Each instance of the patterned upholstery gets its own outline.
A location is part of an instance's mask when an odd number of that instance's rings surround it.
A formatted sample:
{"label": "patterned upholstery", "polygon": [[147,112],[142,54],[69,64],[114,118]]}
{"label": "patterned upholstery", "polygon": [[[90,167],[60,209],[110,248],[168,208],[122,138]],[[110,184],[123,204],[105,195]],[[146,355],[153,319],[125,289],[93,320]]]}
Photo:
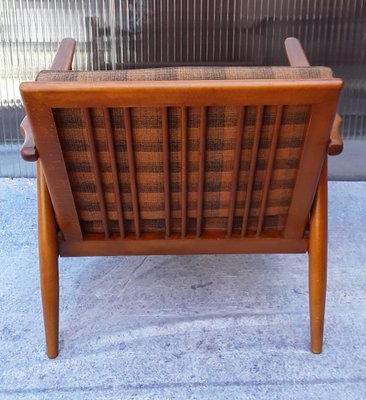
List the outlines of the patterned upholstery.
{"label": "patterned upholstery", "polygon": [[229,79],[234,80],[257,79],[331,79],[333,76],[330,68],[322,67],[171,67],[167,68],[157,68],[109,71],[41,71],[37,77],[37,81],[146,81],[153,80],[157,81],[172,80],[222,80]]}
{"label": "patterned upholstery", "polygon": [[[208,107],[204,175],[203,230],[225,230],[227,226],[234,160],[234,153],[238,131],[238,107]],[[161,108],[132,108],[133,143],[137,176],[137,186],[142,232],[163,232],[165,228]],[[307,67],[301,68],[279,67],[262,67],[258,68],[238,67],[179,67],[175,68],[121,71],[85,72],[54,72],[44,71],[39,74],[38,81],[92,81],[202,79],[327,79],[333,77],[329,68]],[[81,111],[77,109],[54,109],[54,116],[83,233],[103,232],[101,213],[96,193],[95,175],[93,170],[89,144],[81,116]],[[284,228],[302,148],[309,111],[309,106],[284,105],[283,113],[263,225],[263,234],[279,235]],[[108,149],[102,110],[91,108],[91,116],[109,221],[109,227],[112,232],[119,232],[116,201],[122,201],[126,232],[134,232],[130,179],[126,150],[126,135],[123,110],[115,108],[110,110],[115,149],[117,158],[121,199],[116,199],[113,190],[112,169]],[[168,111],[171,220],[172,232],[181,232],[181,195],[182,183],[181,164],[181,111],[171,106]],[[276,107],[265,105],[252,194],[247,232],[250,236],[256,231],[265,175],[267,167],[276,113]],[[188,232],[194,232],[196,227],[199,151],[200,109],[191,106],[188,110]],[[246,196],[256,119],[257,107],[249,106],[245,108],[245,115],[238,186],[236,197],[233,229],[234,233],[241,231]]]}

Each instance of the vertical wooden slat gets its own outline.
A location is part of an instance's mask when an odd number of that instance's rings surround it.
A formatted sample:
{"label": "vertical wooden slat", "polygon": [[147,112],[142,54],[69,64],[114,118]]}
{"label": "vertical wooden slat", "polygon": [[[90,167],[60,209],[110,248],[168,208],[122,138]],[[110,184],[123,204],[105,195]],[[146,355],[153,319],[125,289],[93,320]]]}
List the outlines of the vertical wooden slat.
{"label": "vertical wooden slat", "polygon": [[121,237],[125,237],[125,233],[123,216],[123,212],[121,202],[121,196],[119,183],[118,172],[116,157],[112,128],[111,122],[110,113],[108,108],[103,108],[103,114],[105,130],[106,134],[109,153],[112,173],[114,194],[115,198],[115,202],[117,211],[120,234]]}
{"label": "vertical wooden slat", "polygon": [[246,192],[245,205],[243,217],[242,230],[241,235],[244,236],[246,232],[249,216],[254,179],[256,168],[257,156],[260,139],[261,130],[262,124],[263,113],[264,107],[262,106],[258,106],[256,114],[256,121],[255,130],[252,149],[250,165],[249,176]]}
{"label": "vertical wooden slat", "polygon": [[240,164],[242,147],[243,130],[244,126],[245,114],[245,106],[240,106],[238,114],[238,125],[236,143],[234,158],[233,170],[232,175],[232,182],[230,200],[228,212],[227,232],[227,236],[230,237],[232,233],[233,222],[235,210],[236,197]]}
{"label": "vertical wooden slat", "polygon": [[276,114],[275,123],[273,128],[271,144],[268,163],[267,165],[264,184],[263,188],[259,215],[256,236],[258,236],[261,234],[263,223],[268,194],[271,181],[273,168],[277,146],[278,139],[281,126],[281,122],[283,110],[283,105],[276,106]]}
{"label": "vertical wooden slat", "polygon": [[181,171],[182,176],[181,199],[181,214],[182,212],[181,233],[183,239],[186,235],[187,231],[187,199],[188,193],[187,177],[188,173],[187,166],[187,160],[188,130],[188,114],[187,107],[182,107],[181,110],[181,158],[182,162]]}
{"label": "vertical wooden slat", "polygon": [[197,213],[196,236],[199,237],[201,233],[202,227],[203,200],[204,186],[205,161],[206,134],[207,116],[207,107],[201,107],[200,116],[200,135],[199,133],[200,138],[199,151],[199,171],[198,184],[197,207]]}
{"label": "vertical wooden slat", "polygon": [[103,193],[102,182],[100,171],[98,163],[97,152],[95,144],[93,128],[91,117],[90,110],[89,108],[82,108],[81,111],[82,120],[86,131],[89,144],[93,171],[94,171],[96,188],[96,192],[100,209],[103,228],[105,236],[107,239],[110,235],[108,223],[108,217]]}
{"label": "vertical wooden slat", "polygon": [[130,108],[124,108],[124,122],[126,134],[126,142],[128,163],[129,167],[130,183],[132,202],[135,231],[136,238],[140,237],[140,228],[139,211],[139,207],[137,191],[137,187],[136,172],[134,155],[132,131],[131,112]]}
{"label": "vertical wooden slat", "polygon": [[164,196],[165,218],[165,231],[166,237],[170,237],[170,179],[169,174],[170,176],[169,167],[169,141],[168,118],[168,108],[163,106],[162,111],[162,125],[163,147],[163,163],[164,185]]}

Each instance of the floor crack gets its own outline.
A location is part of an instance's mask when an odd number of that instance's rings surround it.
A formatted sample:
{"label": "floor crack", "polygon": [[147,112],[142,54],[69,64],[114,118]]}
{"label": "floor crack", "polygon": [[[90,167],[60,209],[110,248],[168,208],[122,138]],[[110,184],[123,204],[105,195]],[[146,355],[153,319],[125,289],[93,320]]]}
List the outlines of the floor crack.
{"label": "floor crack", "polygon": [[124,292],[127,286],[133,278],[138,270],[142,267],[148,257],[149,256],[145,256],[143,260],[138,264],[132,272],[129,277],[123,285],[122,284],[121,293],[123,293]]}

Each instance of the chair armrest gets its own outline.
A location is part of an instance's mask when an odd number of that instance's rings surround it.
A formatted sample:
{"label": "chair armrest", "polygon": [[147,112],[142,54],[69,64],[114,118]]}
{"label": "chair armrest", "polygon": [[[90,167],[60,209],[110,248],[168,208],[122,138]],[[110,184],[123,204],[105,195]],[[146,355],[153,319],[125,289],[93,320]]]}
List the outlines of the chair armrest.
{"label": "chair armrest", "polygon": [[[76,40],[69,38],[64,38],[61,42],[51,67],[51,70],[59,71],[61,70],[66,71],[72,69],[72,65],[74,53],[76,45]],[[26,115],[20,125],[20,131],[25,140],[21,148],[21,154],[22,158],[26,161],[36,161],[39,156],[35,144],[34,140],[31,125]]]}
{"label": "chair armrest", "polygon": [[37,161],[38,157],[38,153],[35,145],[32,130],[28,119],[26,115],[20,125],[20,132],[24,139],[24,142],[20,150],[22,158],[26,161]]}
{"label": "chair armrest", "polygon": [[339,155],[343,150],[343,142],[340,131],[340,127],[343,121],[343,120],[339,113],[336,113],[336,114],[331,131],[330,140],[328,148],[328,155],[332,156],[337,155]]}
{"label": "chair armrest", "polygon": [[71,38],[64,38],[61,42],[51,67],[51,70],[58,71],[66,71],[72,69],[72,64],[76,45],[76,41]]}
{"label": "chair armrest", "polygon": [[285,40],[285,48],[287,56],[290,66],[297,67],[311,66],[302,47],[301,44],[298,39],[291,37],[290,37]]}
{"label": "chair armrest", "polygon": [[[302,47],[298,39],[290,37],[285,40],[285,48],[288,59],[291,66],[300,67],[311,66]],[[343,120],[341,116],[337,113],[336,113],[331,130],[330,140],[328,148],[328,155],[336,155],[340,154],[343,150],[343,141],[340,132],[340,127]]]}

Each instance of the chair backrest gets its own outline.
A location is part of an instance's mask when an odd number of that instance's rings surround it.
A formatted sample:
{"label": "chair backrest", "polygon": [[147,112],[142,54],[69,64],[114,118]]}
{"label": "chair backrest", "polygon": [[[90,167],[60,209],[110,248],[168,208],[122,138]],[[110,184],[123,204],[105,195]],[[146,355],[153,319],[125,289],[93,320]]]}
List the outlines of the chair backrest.
{"label": "chair backrest", "polygon": [[330,69],[319,67],[292,68],[288,67],[257,68],[239,67],[178,68],[104,72],[41,72],[36,82],[21,84],[21,91],[59,226],[65,241],[80,241],[88,235],[98,237],[155,235],[159,238],[177,238],[202,237],[213,232],[220,237],[303,238],[327,145],[342,81],[333,77]]}

